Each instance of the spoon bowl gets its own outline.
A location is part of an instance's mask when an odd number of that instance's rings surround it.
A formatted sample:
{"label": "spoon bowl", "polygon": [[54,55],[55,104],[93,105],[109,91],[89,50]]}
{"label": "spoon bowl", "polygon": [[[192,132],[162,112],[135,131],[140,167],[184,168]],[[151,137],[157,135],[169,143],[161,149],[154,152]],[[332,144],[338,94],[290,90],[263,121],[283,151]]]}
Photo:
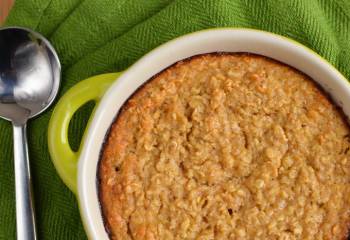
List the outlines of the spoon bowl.
{"label": "spoon bowl", "polygon": [[40,34],[25,28],[16,27],[0,28],[0,117],[7,120],[11,121],[13,126],[15,183],[17,240],[37,240],[33,205],[32,188],[29,162],[28,147],[26,133],[26,124],[28,119],[37,115],[44,111],[53,101],[57,94],[60,82],[60,63],[57,55],[51,44]]}
{"label": "spoon bowl", "polygon": [[54,49],[48,41],[42,35],[24,28],[13,27],[0,29],[0,117],[16,123],[22,123],[28,119],[39,114],[47,108],[54,99],[58,91],[60,80],[60,65],[58,57]]}

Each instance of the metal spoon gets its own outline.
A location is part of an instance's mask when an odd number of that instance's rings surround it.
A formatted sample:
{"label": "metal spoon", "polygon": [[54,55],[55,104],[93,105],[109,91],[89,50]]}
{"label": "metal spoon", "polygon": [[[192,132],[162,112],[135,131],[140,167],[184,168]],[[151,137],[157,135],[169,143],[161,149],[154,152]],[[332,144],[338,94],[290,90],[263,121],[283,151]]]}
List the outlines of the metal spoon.
{"label": "metal spoon", "polygon": [[0,28],[0,117],[12,122],[13,127],[14,149],[14,167],[15,171],[17,240],[32,240],[37,239],[36,235],[35,220],[34,214],[28,151],[26,132],[26,126],[27,120],[43,112],[53,101],[58,91],[60,80],[60,63],[57,55],[51,44],[41,35],[28,29],[16,27]]}

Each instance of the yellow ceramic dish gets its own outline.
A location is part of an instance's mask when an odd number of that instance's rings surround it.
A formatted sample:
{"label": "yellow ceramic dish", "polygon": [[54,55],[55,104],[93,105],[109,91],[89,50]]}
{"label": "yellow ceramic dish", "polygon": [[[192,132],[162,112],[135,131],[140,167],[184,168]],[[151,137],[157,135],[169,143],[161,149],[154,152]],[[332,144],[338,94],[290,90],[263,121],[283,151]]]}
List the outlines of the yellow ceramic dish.
{"label": "yellow ceramic dish", "polygon": [[[122,74],[116,73],[101,75],[87,79],[79,83],[71,89],[61,98],[52,115],[49,126],[48,134],[49,150],[54,164],[58,173],[66,185],[76,194],[84,226],[90,239],[108,240],[108,235],[105,230],[98,198],[96,172],[101,149],[109,128],[120,108],[133,92],[153,76],[174,63],[178,61],[195,55],[213,52],[248,52],[263,55],[285,63],[305,73],[320,84],[340,106],[346,115],[350,117],[350,86],[347,80],[334,67],[312,50],[290,39],[274,34],[257,30],[247,29],[222,28],[201,31],[183,36],[173,40],[155,49],[143,57]],[[68,126],[73,115],[80,107],[91,100],[97,103],[91,117],[78,151],[74,152],[70,147],[68,141]]]}

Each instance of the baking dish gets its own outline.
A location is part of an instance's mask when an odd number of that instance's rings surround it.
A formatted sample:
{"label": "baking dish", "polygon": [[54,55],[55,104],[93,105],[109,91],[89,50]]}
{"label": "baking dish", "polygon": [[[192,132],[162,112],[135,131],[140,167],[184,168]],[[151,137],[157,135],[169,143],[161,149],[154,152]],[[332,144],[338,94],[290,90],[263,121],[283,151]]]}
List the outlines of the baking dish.
{"label": "baking dish", "polygon": [[[350,113],[350,104],[344,104],[350,102],[350,86],[346,78],[339,73],[332,65],[308,48],[290,39],[270,33],[256,30],[247,29],[222,28],[201,31],[183,36],[169,42],[155,49],[143,57],[123,73],[114,73],[101,75],[82,81],[72,88],[61,98],[52,115],[49,126],[48,135],[49,148],[53,163],[65,184],[76,194],[84,226],[90,239],[109,239],[104,226],[98,199],[98,193],[96,185],[97,178],[96,174],[99,157],[108,130],[119,110],[132,93],[153,76],[177,61],[199,54],[214,52],[245,52],[263,55],[287,64],[307,74],[319,84],[334,100],[343,110],[348,117]],[[75,152],[71,150],[68,141],[68,128],[70,120],[79,107],[92,100],[97,103],[90,119],[79,150]]]}

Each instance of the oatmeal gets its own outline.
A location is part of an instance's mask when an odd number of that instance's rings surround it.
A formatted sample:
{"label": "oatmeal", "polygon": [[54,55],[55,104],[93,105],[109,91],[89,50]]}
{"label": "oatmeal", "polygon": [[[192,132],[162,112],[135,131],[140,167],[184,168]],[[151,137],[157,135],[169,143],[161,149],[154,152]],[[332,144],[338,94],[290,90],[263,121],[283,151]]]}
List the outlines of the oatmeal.
{"label": "oatmeal", "polygon": [[346,239],[350,221],[350,130],[342,114],[313,82],[310,78],[290,67],[264,57],[250,54],[206,54],[179,62],[157,75],[134,94],[123,107],[107,136],[99,167],[99,188],[101,205],[107,229],[112,240],[170,240],[191,239],[200,240],[221,239],[244,240],[256,239],[283,240]]}

